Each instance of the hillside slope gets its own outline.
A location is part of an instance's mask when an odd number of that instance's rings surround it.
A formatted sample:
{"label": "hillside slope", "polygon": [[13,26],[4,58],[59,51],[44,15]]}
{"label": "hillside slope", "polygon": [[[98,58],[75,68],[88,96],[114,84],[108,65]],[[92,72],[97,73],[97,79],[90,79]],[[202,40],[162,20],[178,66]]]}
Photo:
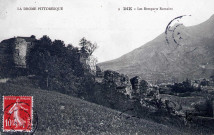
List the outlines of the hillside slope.
{"label": "hillside slope", "polygon": [[104,71],[108,69],[120,72],[121,73],[127,74],[132,77],[133,76],[138,75],[147,80],[156,82],[158,81],[162,82],[177,81],[181,81],[187,78],[193,79],[200,78],[207,78],[214,73],[214,18],[214,14],[210,19],[198,25],[189,27],[185,27],[184,25],[174,24],[171,29],[176,28],[174,32],[174,39],[172,33],[167,35],[168,40],[169,44],[167,42],[165,33],[163,33],[153,40],[123,56],[117,59],[110,61],[105,62],[98,64]]}
{"label": "hillside slope", "polygon": [[[81,134],[141,134],[185,134],[181,132],[163,125],[152,122],[146,120],[135,118],[131,118],[127,119],[126,114],[120,115],[120,112],[116,111],[91,103],[66,95],[53,92],[30,88],[25,88],[21,86],[9,84],[0,84],[0,102],[2,102],[2,96],[7,95],[20,95],[33,96],[34,100],[34,112],[36,111],[38,115],[38,128],[35,134],[61,134],[65,135],[76,134],[74,135]],[[1,117],[4,115],[1,108],[0,111]],[[2,108],[2,104],[0,106]]]}

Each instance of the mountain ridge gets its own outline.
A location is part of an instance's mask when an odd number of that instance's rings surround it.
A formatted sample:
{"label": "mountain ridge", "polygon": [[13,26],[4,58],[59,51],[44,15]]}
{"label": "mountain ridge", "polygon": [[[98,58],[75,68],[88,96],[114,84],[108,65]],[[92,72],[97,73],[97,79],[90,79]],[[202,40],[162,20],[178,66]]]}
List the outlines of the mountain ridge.
{"label": "mountain ridge", "polygon": [[[187,78],[194,79],[200,77],[210,77],[208,76],[214,73],[214,72],[206,69],[212,69],[214,63],[213,60],[212,50],[214,50],[213,44],[214,42],[214,14],[208,20],[204,22],[194,26],[190,26],[186,27],[182,25],[178,27],[171,33],[167,36],[164,32],[152,40],[142,46],[137,48],[130,52],[116,59],[98,64],[104,71],[108,69],[117,71],[121,73],[127,74],[132,77],[138,75],[145,79],[152,81],[154,80],[162,82],[167,81],[181,81]],[[192,70],[196,72],[201,72],[192,76],[190,72]],[[201,70],[207,70],[205,71],[198,70],[198,68],[206,66]],[[166,43],[166,37],[169,41],[169,44]],[[179,26],[176,23],[173,27]],[[203,76],[202,72],[206,72]],[[163,73],[165,75],[159,75]],[[168,78],[165,81],[164,78]],[[174,42],[177,41],[178,43]]]}

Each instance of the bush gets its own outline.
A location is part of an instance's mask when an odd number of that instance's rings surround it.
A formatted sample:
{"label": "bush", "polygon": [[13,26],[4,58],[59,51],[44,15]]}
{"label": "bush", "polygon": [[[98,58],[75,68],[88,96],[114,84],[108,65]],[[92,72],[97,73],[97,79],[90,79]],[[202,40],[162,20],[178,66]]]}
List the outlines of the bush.
{"label": "bush", "polygon": [[197,90],[191,85],[190,80],[186,79],[188,80],[181,82],[183,83],[176,83],[173,85],[171,85],[171,91],[177,93],[179,93],[192,92]]}

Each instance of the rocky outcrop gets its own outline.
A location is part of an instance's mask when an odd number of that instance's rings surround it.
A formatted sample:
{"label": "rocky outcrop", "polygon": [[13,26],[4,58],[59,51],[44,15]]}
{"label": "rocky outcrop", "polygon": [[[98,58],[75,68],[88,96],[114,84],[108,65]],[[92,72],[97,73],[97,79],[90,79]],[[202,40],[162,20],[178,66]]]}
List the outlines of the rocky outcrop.
{"label": "rocky outcrop", "polygon": [[140,85],[141,77],[137,76],[136,76],[132,78],[131,77],[130,81],[132,85],[133,90],[134,90],[138,93],[139,93]]}
{"label": "rocky outcrop", "polygon": [[113,87],[111,86],[116,87],[117,90],[122,93],[126,95],[129,95],[130,98],[137,97],[138,95],[138,97],[147,91],[148,85],[148,83],[144,80],[142,80],[139,76],[133,77],[135,78],[129,79],[129,77],[127,75],[121,74],[115,71],[107,70],[103,72],[105,73],[104,74],[102,82],[109,85],[106,86]]}
{"label": "rocky outcrop", "polygon": [[107,70],[108,71],[104,71],[104,77],[103,82],[108,84],[110,88],[112,86],[116,87],[116,88],[118,91],[127,95],[130,95],[131,97],[132,89],[131,84],[129,80],[129,77],[125,75],[121,74],[118,73],[118,72]]}
{"label": "rocky outcrop", "polygon": [[132,87],[134,96],[135,95],[141,95],[146,92],[146,91],[148,87],[148,83],[144,80],[140,79],[142,78],[138,76],[136,76],[130,79],[130,80]]}

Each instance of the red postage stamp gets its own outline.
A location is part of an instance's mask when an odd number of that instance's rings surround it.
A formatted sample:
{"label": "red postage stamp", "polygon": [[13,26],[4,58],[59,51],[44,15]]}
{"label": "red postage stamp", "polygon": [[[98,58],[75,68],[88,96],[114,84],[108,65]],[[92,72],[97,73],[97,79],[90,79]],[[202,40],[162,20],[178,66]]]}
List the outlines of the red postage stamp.
{"label": "red postage stamp", "polygon": [[33,105],[33,97],[31,96],[3,96],[3,109],[4,113],[3,120],[3,131],[6,132],[18,132],[16,131],[25,132],[31,132],[32,128],[32,124],[33,110],[32,111]]}

